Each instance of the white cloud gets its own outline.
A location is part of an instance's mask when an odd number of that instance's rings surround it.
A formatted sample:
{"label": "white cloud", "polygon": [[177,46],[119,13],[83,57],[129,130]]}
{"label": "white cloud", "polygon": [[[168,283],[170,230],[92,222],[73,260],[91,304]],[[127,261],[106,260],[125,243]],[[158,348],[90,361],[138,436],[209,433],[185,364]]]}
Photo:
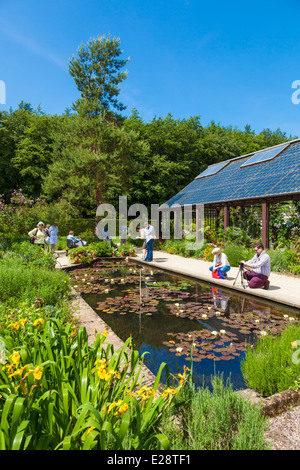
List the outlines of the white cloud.
{"label": "white cloud", "polygon": [[29,51],[53,63],[65,71],[68,71],[67,62],[51,52],[35,41],[34,39],[24,35],[14,29],[12,25],[0,18],[0,30],[3,34],[11,39],[25,48]]}

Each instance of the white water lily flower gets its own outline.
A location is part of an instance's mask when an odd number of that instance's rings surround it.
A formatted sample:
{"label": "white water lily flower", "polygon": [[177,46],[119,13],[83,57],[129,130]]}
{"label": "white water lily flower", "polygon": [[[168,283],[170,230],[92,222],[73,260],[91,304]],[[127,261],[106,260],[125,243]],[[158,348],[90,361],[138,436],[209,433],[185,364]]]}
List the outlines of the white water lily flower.
{"label": "white water lily flower", "polygon": [[226,332],[226,331],[222,329],[221,331],[220,329],[220,334],[225,334]]}
{"label": "white water lily flower", "polygon": [[212,334],[213,335],[217,336],[218,334],[218,332],[217,331],[213,331],[211,332]]}
{"label": "white water lily flower", "polygon": [[175,305],[177,308],[180,304],[179,303],[175,303]]}
{"label": "white water lily flower", "polygon": [[214,313],[218,316],[221,315],[221,312],[218,311]]}
{"label": "white water lily flower", "polygon": [[105,281],[103,282],[108,283],[109,281],[109,279],[105,279]]}
{"label": "white water lily flower", "polygon": [[126,280],[122,278],[121,281],[121,283],[124,283],[125,281]]}
{"label": "white water lily flower", "polygon": [[208,318],[206,314],[202,314],[202,318],[205,319],[207,319]]}
{"label": "white water lily flower", "polygon": [[266,336],[267,334],[267,332],[263,330],[261,332],[260,330],[260,334],[263,336]]}
{"label": "white water lily flower", "polygon": [[289,317],[289,321],[294,321],[296,319],[293,317]]}
{"label": "white water lily flower", "polygon": [[180,352],[178,353],[182,352],[183,348],[181,347],[177,347],[176,350],[176,352]]}

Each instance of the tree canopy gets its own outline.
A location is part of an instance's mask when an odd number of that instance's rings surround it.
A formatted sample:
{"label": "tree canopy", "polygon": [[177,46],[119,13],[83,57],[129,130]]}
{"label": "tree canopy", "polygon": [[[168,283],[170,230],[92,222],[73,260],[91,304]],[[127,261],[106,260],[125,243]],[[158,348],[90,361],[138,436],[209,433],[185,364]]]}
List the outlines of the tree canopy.
{"label": "tree canopy", "polygon": [[78,89],[81,93],[81,97],[74,105],[75,110],[98,114],[112,110],[122,111],[126,108],[122,103],[118,101],[118,96],[120,91],[119,86],[122,81],[127,77],[127,71],[122,70],[130,59],[121,59],[122,52],[120,48],[120,38],[100,36],[102,37],[90,38],[86,45],[83,42],[77,51],[77,56],[74,55],[69,62],[69,72],[74,79]]}

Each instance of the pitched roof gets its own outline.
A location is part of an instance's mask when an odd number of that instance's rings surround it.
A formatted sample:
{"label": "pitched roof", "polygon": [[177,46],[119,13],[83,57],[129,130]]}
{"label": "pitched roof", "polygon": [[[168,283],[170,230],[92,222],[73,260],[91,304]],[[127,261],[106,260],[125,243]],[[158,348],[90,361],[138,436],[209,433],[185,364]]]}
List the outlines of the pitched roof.
{"label": "pitched roof", "polygon": [[210,166],[190,183],[166,203],[169,207],[176,203],[182,205],[193,205],[198,203],[211,204],[264,198],[275,196],[288,196],[296,193],[300,194],[300,139],[288,142],[256,152],[245,155]]}

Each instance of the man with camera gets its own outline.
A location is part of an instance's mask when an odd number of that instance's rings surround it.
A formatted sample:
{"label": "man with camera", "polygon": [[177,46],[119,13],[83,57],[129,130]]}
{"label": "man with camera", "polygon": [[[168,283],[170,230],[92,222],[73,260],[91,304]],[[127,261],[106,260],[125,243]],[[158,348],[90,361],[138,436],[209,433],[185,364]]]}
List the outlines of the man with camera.
{"label": "man with camera", "polygon": [[247,269],[243,273],[243,277],[248,280],[248,284],[250,288],[262,288],[268,291],[270,283],[268,279],[270,275],[270,258],[268,254],[264,251],[264,247],[262,243],[257,243],[253,246],[256,253],[254,257],[250,260],[246,262],[244,261],[240,261],[240,269]]}

